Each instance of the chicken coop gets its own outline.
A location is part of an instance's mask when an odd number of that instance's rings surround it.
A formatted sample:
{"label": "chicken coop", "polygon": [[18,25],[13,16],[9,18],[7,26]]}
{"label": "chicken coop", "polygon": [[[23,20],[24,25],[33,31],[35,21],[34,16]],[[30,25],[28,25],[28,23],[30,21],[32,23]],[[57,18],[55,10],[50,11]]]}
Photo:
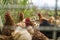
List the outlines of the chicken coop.
{"label": "chicken coop", "polygon": [[26,40],[24,39],[29,40],[60,40],[60,0],[0,0],[0,40]]}

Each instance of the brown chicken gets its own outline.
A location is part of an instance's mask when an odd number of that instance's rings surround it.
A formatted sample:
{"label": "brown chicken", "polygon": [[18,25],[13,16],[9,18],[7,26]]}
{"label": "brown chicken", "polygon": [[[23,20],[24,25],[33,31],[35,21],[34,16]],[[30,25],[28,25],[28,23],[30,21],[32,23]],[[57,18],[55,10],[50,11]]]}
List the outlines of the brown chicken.
{"label": "brown chicken", "polygon": [[15,24],[9,12],[6,12],[5,17],[5,21],[4,26],[11,26],[15,25]]}
{"label": "brown chicken", "polygon": [[52,15],[48,20],[50,22],[48,23],[53,23],[55,19]]}
{"label": "brown chicken", "polygon": [[55,18],[52,16],[48,19],[44,17],[39,13],[38,14],[40,23],[43,21],[41,20],[45,20],[49,22],[50,23],[54,22]]}
{"label": "brown chicken", "polygon": [[28,26],[30,27],[27,27],[28,32],[32,35],[32,40],[49,40],[45,35],[38,30],[34,29],[32,26]]}
{"label": "brown chicken", "polygon": [[38,15],[40,23],[43,21],[41,20],[48,20],[39,13],[38,14]]}
{"label": "brown chicken", "polygon": [[18,14],[20,15],[19,16],[18,23],[16,25],[18,26],[25,27],[25,23],[23,22],[25,22],[24,18],[24,14],[22,12]]}
{"label": "brown chicken", "polygon": [[18,22],[19,22],[23,21],[24,17],[24,15],[21,11],[21,13],[19,13],[19,18]]}
{"label": "brown chicken", "polygon": [[16,25],[15,24],[9,12],[6,12],[5,17],[5,21],[4,26],[2,32],[3,35],[10,36],[12,31],[14,30],[14,27],[12,27]]}
{"label": "brown chicken", "polygon": [[32,40],[49,40],[44,34],[37,30],[35,30],[32,37]]}

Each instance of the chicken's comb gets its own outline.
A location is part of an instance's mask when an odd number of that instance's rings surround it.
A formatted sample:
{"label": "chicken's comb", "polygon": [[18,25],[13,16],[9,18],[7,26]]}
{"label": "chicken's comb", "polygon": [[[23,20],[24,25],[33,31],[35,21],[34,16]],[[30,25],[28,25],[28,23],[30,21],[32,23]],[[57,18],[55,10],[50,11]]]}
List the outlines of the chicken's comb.
{"label": "chicken's comb", "polygon": [[26,18],[26,20],[30,20],[30,18]]}
{"label": "chicken's comb", "polygon": [[30,24],[30,18],[26,18],[25,21],[26,26],[28,27]]}
{"label": "chicken's comb", "polygon": [[25,22],[26,21],[30,21],[30,18],[26,18]]}

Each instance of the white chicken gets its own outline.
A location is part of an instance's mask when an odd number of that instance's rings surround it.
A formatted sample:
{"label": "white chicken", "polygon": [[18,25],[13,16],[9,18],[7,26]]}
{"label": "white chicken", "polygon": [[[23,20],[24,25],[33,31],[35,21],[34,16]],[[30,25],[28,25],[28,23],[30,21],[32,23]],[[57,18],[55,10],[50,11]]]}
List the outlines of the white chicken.
{"label": "white chicken", "polygon": [[27,30],[20,27],[15,28],[17,29],[12,33],[12,35],[14,39],[15,40],[32,40],[32,38],[30,34]]}

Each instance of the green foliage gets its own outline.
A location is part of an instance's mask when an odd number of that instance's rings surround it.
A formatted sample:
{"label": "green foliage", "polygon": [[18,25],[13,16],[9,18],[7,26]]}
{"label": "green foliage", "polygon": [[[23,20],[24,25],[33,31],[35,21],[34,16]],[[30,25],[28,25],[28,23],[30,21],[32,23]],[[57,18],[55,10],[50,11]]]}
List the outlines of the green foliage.
{"label": "green foliage", "polygon": [[31,14],[33,13],[33,9],[28,9],[24,10],[25,19],[27,17],[32,17]]}
{"label": "green foliage", "polygon": [[29,0],[20,0],[20,5],[27,5],[27,1]]}
{"label": "green foliage", "polygon": [[[2,16],[3,23],[4,21],[4,16],[6,11],[9,10],[12,16],[13,19],[14,17],[14,21],[17,22],[18,14],[18,12],[23,12],[25,16],[25,18],[29,17],[33,17],[32,14],[37,12],[36,7],[34,6],[30,8],[25,9],[27,8],[14,9],[13,8],[11,9],[5,8],[7,9],[2,8],[4,9],[0,9],[0,16]],[[23,7],[27,7],[25,6],[29,4],[28,1],[28,0],[3,0],[2,3],[4,5],[12,4],[16,4],[22,6]],[[52,10],[48,10],[49,17],[50,16],[51,16],[55,14],[56,13]],[[38,10],[41,11],[42,14],[45,14],[46,10]],[[58,15],[60,15],[60,9],[58,12]],[[19,3],[17,2],[19,1]]]}
{"label": "green foliage", "polygon": [[3,0],[3,4],[8,4],[9,2],[9,0]]}

